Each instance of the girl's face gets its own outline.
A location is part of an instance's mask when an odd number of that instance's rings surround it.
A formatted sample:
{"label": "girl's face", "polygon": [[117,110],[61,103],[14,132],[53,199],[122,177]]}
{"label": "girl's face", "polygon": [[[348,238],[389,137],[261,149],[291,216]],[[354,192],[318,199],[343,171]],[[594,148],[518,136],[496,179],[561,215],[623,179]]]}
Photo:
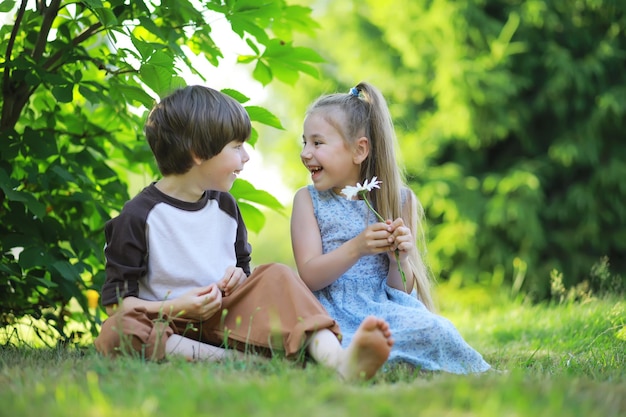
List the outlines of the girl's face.
{"label": "girl's face", "polygon": [[322,191],[330,189],[342,190],[346,185],[354,185],[360,181],[359,177],[360,167],[355,161],[353,150],[348,146],[340,133],[333,125],[328,122],[323,113],[318,111],[309,114],[304,121],[303,144],[303,149],[301,153],[301,160],[311,174],[311,178],[316,189]]}
{"label": "girl's face", "polygon": [[230,190],[236,178],[243,169],[244,165],[250,159],[248,154],[244,147],[244,141],[234,140],[224,146],[220,153],[209,159],[201,162],[200,170],[203,183],[203,189],[208,189],[226,192]]}

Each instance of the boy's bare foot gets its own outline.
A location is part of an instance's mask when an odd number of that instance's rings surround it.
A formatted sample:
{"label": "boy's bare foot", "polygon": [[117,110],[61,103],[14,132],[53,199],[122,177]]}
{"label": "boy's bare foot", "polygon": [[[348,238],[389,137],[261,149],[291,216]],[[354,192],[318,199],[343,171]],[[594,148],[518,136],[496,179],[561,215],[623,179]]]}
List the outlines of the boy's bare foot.
{"label": "boy's bare foot", "polygon": [[388,324],[383,320],[370,315],[362,322],[345,352],[344,361],[339,367],[339,372],[346,380],[364,379],[366,380],[372,378],[378,370],[386,361],[389,356],[393,342]]}

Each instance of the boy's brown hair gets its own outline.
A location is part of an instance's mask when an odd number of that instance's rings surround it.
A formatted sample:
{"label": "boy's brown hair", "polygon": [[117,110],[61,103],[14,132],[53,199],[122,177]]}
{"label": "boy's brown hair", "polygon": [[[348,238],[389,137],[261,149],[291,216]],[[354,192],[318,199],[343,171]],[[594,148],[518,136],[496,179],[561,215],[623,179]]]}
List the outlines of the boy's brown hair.
{"label": "boy's brown hair", "polygon": [[151,110],[145,125],[144,132],[157,162],[161,175],[184,174],[192,167],[194,156],[203,159],[209,159],[221,152],[225,145],[234,140],[246,141],[251,134],[251,124],[249,116],[241,104],[231,97],[208,87],[196,85],[178,89],[164,98]]}

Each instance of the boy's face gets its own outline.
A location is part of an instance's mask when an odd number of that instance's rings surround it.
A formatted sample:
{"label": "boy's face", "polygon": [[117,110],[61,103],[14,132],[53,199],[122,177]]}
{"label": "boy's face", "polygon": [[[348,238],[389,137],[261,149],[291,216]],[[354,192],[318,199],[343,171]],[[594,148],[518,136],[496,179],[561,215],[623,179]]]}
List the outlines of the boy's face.
{"label": "boy's face", "polygon": [[204,181],[206,181],[204,189],[208,189],[225,192],[229,191],[238,175],[243,169],[246,162],[250,159],[249,155],[245,149],[243,140],[234,140],[225,145],[221,152],[208,160],[204,160],[199,167]]}

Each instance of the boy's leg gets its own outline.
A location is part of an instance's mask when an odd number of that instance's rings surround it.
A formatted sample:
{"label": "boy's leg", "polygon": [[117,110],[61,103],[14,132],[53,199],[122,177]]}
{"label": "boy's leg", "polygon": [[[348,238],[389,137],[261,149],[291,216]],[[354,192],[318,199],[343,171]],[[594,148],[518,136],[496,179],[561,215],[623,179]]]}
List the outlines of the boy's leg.
{"label": "boy's leg", "polygon": [[311,335],[318,330],[326,329],[339,336],[339,327],[294,271],[285,265],[279,264],[269,264],[257,267],[247,279],[232,295],[223,298],[224,313],[200,324],[203,340],[212,345],[226,345],[242,350],[273,352],[278,351],[284,352],[286,356],[292,357],[304,352],[304,347]]}
{"label": "boy's leg", "polygon": [[243,354],[235,350],[228,350],[220,347],[214,346],[176,334],[172,334],[167,340],[165,346],[165,351],[168,356],[172,355],[183,356],[189,361],[200,360],[215,361],[219,361],[230,358],[242,358]]}
{"label": "boy's leg", "polygon": [[115,356],[119,354],[138,355],[149,360],[162,360],[165,356],[165,341],[175,332],[166,321],[158,320],[155,314],[152,318],[143,307],[124,311],[120,309],[103,323],[100,333],[94,342],[98,352],[106,356]]}
{"label": "boy's leg", "polygon": [[200,342],[196,327],[189,321],[178,319],[170,319],[154,314],[148,314],[144,308],[137,308],[125,311],[119,310],[103,323],[100,334],[95,341],[96,350],[106,356],[115,356],[120,355],[139,356],[148,360],[161,360],[170,355],[184,356],[188,360],[205,360],[216,361],[231,357],[241,356],[240,352],[225,349]]}

